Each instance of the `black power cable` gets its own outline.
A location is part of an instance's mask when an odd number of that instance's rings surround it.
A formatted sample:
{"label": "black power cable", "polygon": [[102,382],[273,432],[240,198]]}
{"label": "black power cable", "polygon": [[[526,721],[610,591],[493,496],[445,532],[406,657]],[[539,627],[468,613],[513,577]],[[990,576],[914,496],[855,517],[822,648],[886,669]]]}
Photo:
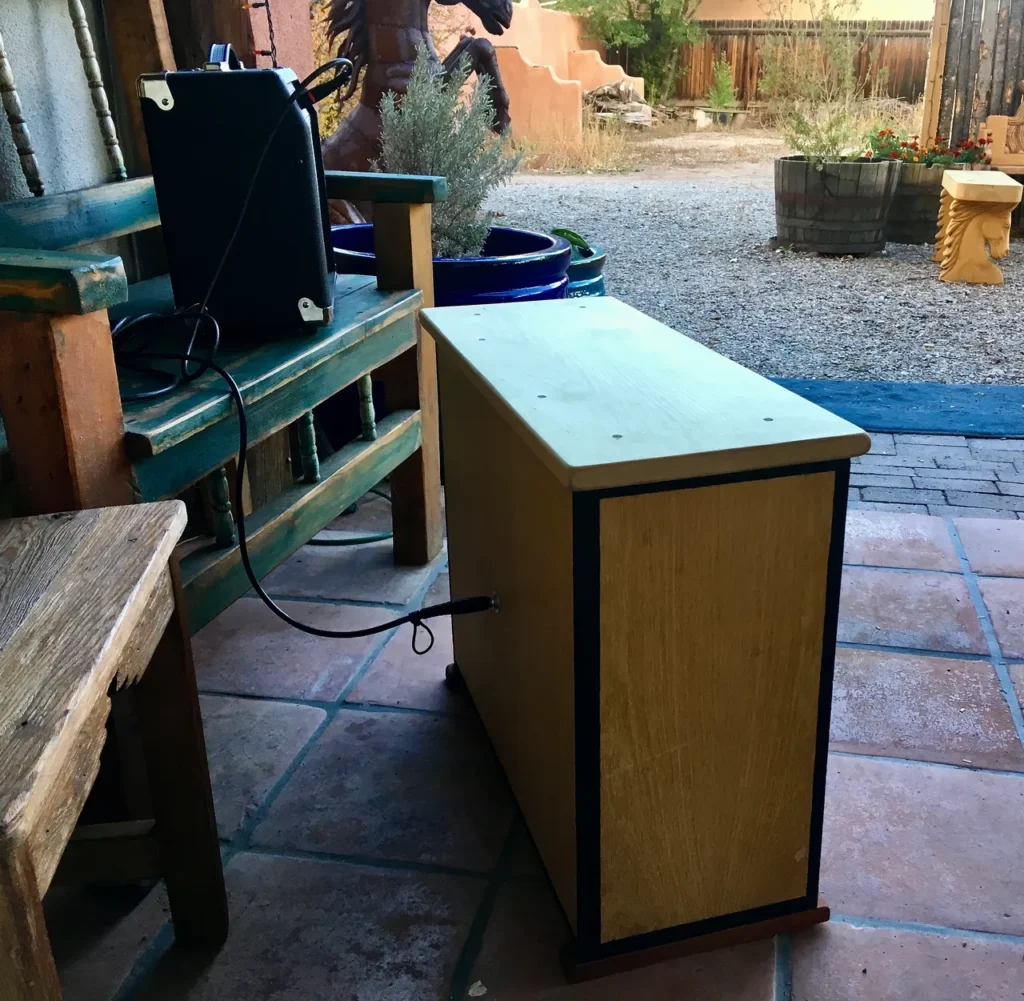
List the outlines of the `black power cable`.
{"label": "black power cable", "polygon": [[[377,625],[357,630],[329,630],[303,623],[282,610],[263,588],[251,565],[246,538],[243,493],[248,444],[248,424],[241,390],[230,373],[214,360],[220,337],[218,322],[207,311],[208,304],[238,236],[266,156],[292,102],[306,94],[314,103],[346,82],[351,77],[352,63],[348,59],[336,58],[320,67],[298,84],[287,100],[261,151],[248,186],[238,218],[201,303],[163,315],[153,313],[122,321],[114,329],[114,349],[119,363],[134,371],[171,380],[153,390],[141,392],[123,399],[136,400],[161,396],[198,377],[208,370],[215,372],[226,383],[238,413],[239,449],[234,488],[234,502],[240,561],[255,592],[273,613],[296,629],[318,637],[348,639],[377,634],[408,623],[413,625],[412,649],[418,654],[425,654],[432,648],[435,636],[425,620],[446,615],[470,614],[499,608],[496,596],[478,596],[431,605]],[[137,347],[132,351],[129,347],[146,324],[162,324],[175,319],[190,319],[194,312],[195,320],[185,353],[153,352]],[[192,353],[203,321],[209,322],[211,333],[210,347],[205,357]],[[142,364],[144,358],[178,362],[181,368],[178,376]],[[314,88],[308,86],[332,68],[338,70],[333,80]],[[421,628],[428,634],[428,644],[421,649],[416,646],[416,637]],[[190,363],[199,367],[190,371]]]}

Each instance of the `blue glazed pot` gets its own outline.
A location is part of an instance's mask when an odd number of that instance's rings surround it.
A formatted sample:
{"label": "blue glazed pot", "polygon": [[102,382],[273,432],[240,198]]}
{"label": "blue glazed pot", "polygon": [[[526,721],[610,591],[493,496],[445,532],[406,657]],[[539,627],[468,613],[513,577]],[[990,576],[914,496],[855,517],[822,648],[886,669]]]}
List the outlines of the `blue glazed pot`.
{"label": "blue glazed pot", "polygon": [[[495,226],[491,228],[481,256],[464,258],[434,258],[434,303],[439,306],[484,304],[565,298],[568,286],[567,270],[571,259],[571,246],[564,238],[515,228]],[[337,271],[344,274],[376,274],[372,224],[332,226],[332,235]]]}
{"label": "blue glazed pot", "polygon": [[570,263],[567,274],[569,281],[567,297],[602,296],[606,294],[603,271],[607,258],[606,252],[597,247],[593,247],[589,256],[576,259]]}

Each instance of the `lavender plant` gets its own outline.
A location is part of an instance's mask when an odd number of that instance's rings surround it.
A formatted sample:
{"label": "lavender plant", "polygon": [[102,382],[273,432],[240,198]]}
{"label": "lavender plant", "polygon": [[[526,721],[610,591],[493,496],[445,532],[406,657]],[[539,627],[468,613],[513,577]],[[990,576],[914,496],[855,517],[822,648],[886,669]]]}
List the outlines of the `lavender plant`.
{"label": "lavender plant", "polygon": [[373,169],[396,173],[446,176],[448,183],[448,198],[433,205],[432,220],[433,253],[437,257],[462,257],[480,254],[494,215],[481,209],[486,196],[494,187],[507,182],[519,165],[521,155],[511,154],[507,134],[496,138],[491,131],[495,115],[486,76],[479,77],[467,96],[463,94],[470,69],[464,62],[447,80],[421,45],[405,95],[400,96],[388,91],[381,100],[382,134],[380,158],[372,164]]}

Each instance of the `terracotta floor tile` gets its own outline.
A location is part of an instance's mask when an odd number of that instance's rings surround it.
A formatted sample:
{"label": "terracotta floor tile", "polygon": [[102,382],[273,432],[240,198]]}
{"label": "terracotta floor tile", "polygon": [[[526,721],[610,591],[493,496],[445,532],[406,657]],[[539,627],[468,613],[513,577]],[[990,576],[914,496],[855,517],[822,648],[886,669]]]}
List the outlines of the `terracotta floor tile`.
{"label": "terracotta floor tile", "polygon": [[253,844],[441,864],[472,869],[488,869],[496,863],[515,810],[500,767],[477,721],[412,714],[342,711],[320,737],[253,834]]}
{"label": "terracotta floor tile", "polygon": [[852,510],[847,514],[844,563],[912,569],[945,570],[959,572],[960,566],[945,520],[916,514],[895,514],[858,510]]}
{"label": "terracotta floor tile", "polygon": [[286,770],[326,716],[325,711],[314,707],[248,699],[201,695],[200,700],[219,833],[222,838],[229,838],[260,805],[272,786]]}
{"label": "terracotta floor tile", "polygon": [[[374,660],[370,668],[346,699],[350,702],[423,709],[459,713],[473,713],[472,703],[466,695],[452,692],[444,685],[445,669],[453,660],[451,618],[445,617],[431,620],[430,626],[435,636],[434,647],[424,655],[415,654],[411,646],[412,627],[402,627]],[[424,606],[448,601],[448,574],[443,572],[425,596]]]}
{"label": "terracotta floor tile", "polygon": [[44,910],[47,928],[63,991],[63,1001],[109,1001],[129,974],[136,960],[169,920],[169,910],[163,885],[159,884],[150,890],[137,886],[105,887],[53,886],[44,899]]}
{"label": "terracotta floor tile", "polygon": [[1001,769],[1024,770],[1024,753],[995,672],[990,663],[840,648],[837,652],[833,693],[831,738],[835,749]]}
{"label": "terracotta floor tile", "polygon": [[[436,562],[418,567],[396,566],[393,559],[393,546],[391,540],[358,546],[336,547],[304,546],[264,579],[263,583],[270,594],[275,595],[380,602],[399,605],[407,604],[436,567]],[[444,552],[436,560],[445,559]]]}
{"label": "terracotta floor tile", "polygon": [[[373,636],[348,640],[327,640],[301,632],[278,618],[256,598],[241,598],[192,638],[199,690],[253,695],[333,701],[383,637]],[[392,618],[394,614],[383,609],[300,602],[280,602],[281,607],[296,619],[324,628],[347,630],[363,628]]]}
{"label": "terracotta floor tile", "polygon": [[954,524],[962,542],[972,571],[982,575],[1013,577],[1024,577],[1024,521],[1002,521],[989,518],[955,519]]}
{"label": "terracotta floor tile", "polygon": [[960,576],[909,571],[853,568],[847,567],[843,573],[838,635],[840,641],[883,645],[925,650],[987,654],[988,649],[965,582]]}
{"label": "terracotta floor tile", "polygon": [[1019,1001],[1024,991],[1024,950],[1021,946],[997,940],[862,927],[832,921],[794,937],[792,1001],[992,1001]]}
{"label": "terracotta floor tile", "polygon": [[214,955],[170,949],[133,997],[143,1001],[431,1001],[446,997],[448,983],[484,889],[485,880],[247,854],[237,855],[227,868],[231,928],[226,944]]}
{"label": "terracotta floor tile", "polygon": [[500,890],[480,955],[469,978],[471,989],[463,998],[486,997],[487,1001],[772,1001],[774,980],[774,942],[770,940],[675,960],[575,985],[567,985],[559,965],[559,950],[571,937],[570,930],[547,882],[538,879],[507,882]]}
{"label": "terracotta floor tile", "polygon": [[830,761],[825,806],[821,892],[837,914],[891,919],[1024,936],[1024,870],[1018,833],[1024,828],[1024,777],[932,765],[833,755]]}
{"label": "terracotta floor tile", "polygon": [[1019,659],[1024,658],[1024,579],[1002,578],[984,578],[979,581],[980,590],[994,628],[1000,649],[1004,657]]}

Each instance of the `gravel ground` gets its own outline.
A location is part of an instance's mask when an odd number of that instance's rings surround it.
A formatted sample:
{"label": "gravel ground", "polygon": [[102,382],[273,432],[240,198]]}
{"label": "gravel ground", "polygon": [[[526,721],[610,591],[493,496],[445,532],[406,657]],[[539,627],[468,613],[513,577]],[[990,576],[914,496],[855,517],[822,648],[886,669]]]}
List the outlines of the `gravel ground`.
{"label": "gravel ground", "polygon": [[736,163],[618,175],[521,175],[491,198],[487,207],[505,214],[501,222],[542,230],[564,225],[610,252],[606,273],[609,292],[682,332],[767,376],[979,383],[1024,383],[1024,340],[1020,291],[1024,284],[1024,245],[1016,241],[1001,266],[1006,280],[1002,287],[940,284],[930,248],[892,244],[883,255],[846,260],[770,250],[766,243],[775,232],[772,163]]}

